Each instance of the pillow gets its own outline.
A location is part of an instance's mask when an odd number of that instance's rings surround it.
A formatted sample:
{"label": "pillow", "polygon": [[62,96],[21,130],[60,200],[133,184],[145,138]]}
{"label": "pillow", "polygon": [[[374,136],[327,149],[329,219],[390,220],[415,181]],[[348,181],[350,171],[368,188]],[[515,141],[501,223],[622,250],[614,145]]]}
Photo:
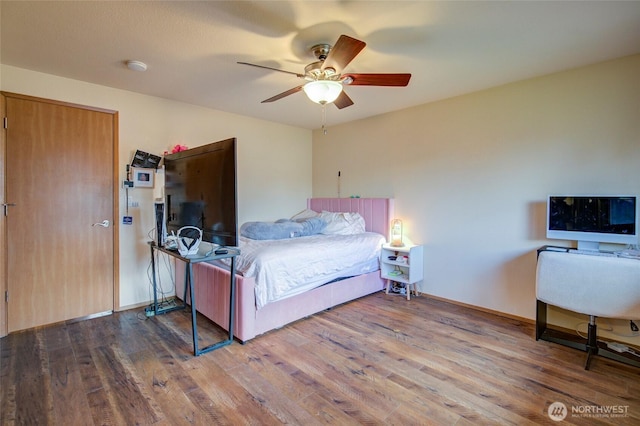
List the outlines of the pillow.
{"label": "pillow", "polygon": [[287,219],[281,219],[275,222],[245,222],[240,228],[240,234],[244,237],[256,240],[272,240],[293,238],[312,235],[320,233],[326,227],[326,222],[319,218],[315,217],[314,218],[302,219],[295,221]]}
{"label": "pillow", "polygon": [[327,224],[324,220],[319,217],[310,217],[312,218],[300,219],[296,220],[295,222],[299,223],[303,226],[303,230],[301,236],[307,236],[311,235],[320,234],[326,228]]}
{"label": "pillow", "polygon": [[303,225],[294,221],[286,220],[287,221],[269,222],[244,222],[240,228],[240,235],[244,237],[256,240],[273,240],[300,237],[303,230]]}
{"label": "pillow", "polygon": [[318,212],[308,209],[305,209],[291,217],[291,220],[297,221],[299,220],[317,217],[320,215]]}
{"label": "pillow", "polygon": [[359,213],[343,212],[330,212],[324,211],[319,215],[320,219],[324,220],[327,224],[322,233],[323,234],[351,235],[363,233],[365,232],[365,222],[363,217]]}

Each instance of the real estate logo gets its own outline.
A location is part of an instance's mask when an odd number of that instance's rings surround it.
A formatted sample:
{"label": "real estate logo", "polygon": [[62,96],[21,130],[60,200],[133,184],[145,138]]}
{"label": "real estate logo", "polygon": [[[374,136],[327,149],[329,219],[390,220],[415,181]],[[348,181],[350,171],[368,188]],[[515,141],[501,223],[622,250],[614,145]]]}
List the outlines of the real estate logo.
{"label": "real estate logo", "polygon": [[555,402],[550,404],[547,410],[547,414],[551,420],[558,422],[562,421],[570,414],[572,418],[612,418],[627,417],[629,406],[623,405],[612,405],[602,406],[590,405],[572,406],[570,412],[562,402]]}
{"label": "real estate logo", "polygon": [[565,419],[568,413],[567,407],[561,402],[553,402],[548,408],[547,412],[550,419],[557,422],[562,421]]}

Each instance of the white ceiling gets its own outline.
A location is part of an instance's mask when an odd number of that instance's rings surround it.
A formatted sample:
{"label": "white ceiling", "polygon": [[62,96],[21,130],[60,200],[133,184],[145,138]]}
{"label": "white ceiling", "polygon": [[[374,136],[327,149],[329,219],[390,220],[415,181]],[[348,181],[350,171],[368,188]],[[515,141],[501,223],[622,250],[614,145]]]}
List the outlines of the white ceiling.
{"label": "white ceiling", "polygon": [[[320,128],[322,121],[321,107],[311,102],[300,92],[273,103],[261,104],[262,100],[302,84],[295,76],[236,64],[240,60],[302,74],[305,65],[315,60],[307,49],[316,43],[334,43],[342,33],[367,42],[367,46],[351,63],[344,72],[412,73],[412,78],[407,88],[349,86],[345,90],[356,104],[338,111],[332,104],[327,107],[327,122],[329,126],[537,76],[633,54],[640,53],[640,1],[494,1],[451,2],[355,1],[174,1],[101,1],[39,2],[2,0],[0,4],[1,24],[1,63],[9,65],[310,129]],[[123,61],[130,59],[143,60],[149,67],[145,73],[129,71]]]}

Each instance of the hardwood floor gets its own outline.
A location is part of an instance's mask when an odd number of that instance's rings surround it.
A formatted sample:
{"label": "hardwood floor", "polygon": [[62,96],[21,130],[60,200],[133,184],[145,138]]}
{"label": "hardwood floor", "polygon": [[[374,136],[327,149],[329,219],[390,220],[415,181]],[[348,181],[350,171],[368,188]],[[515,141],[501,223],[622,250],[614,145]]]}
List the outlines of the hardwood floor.
{"label": "hardwood floor", "polygon": [[[585,352],[548,342],[534,340],[534,325],[419,296],[409,300],[379,293],[313,316],[257,338],[244,345],[239,343],[193,358],[189,314],[183,310],[145,320],[139,309],[90,320],[63,324],[12,334],[1,339],[0,380],[1,385],[0,425],[134,425],[286,424],[303,425],[326,424],[433,424],[454,425],[501,424],[556,424],[546,412],[553,402],[562,402],[569,412],[562,424],[640,424],[640,369],[598,357],[593,360],[589,372],[584,370]],[[199,331],[204,345],[220,339],[224,334],[205,319],[199,320]],[[604,412],[616,409],[616,417],[605,417]]]}

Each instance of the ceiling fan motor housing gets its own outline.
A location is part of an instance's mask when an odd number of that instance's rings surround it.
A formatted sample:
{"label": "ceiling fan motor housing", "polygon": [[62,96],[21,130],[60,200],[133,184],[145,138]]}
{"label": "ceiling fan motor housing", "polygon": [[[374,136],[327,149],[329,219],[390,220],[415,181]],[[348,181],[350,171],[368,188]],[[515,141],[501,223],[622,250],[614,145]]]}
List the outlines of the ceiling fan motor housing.
{"label": "ceiling fan motor housing", "polygon": [[327,44],[319,44],[312,46],[310,50],[316,58],[320,61],[324,61],[327,57],[331,49],[331,45]]}

